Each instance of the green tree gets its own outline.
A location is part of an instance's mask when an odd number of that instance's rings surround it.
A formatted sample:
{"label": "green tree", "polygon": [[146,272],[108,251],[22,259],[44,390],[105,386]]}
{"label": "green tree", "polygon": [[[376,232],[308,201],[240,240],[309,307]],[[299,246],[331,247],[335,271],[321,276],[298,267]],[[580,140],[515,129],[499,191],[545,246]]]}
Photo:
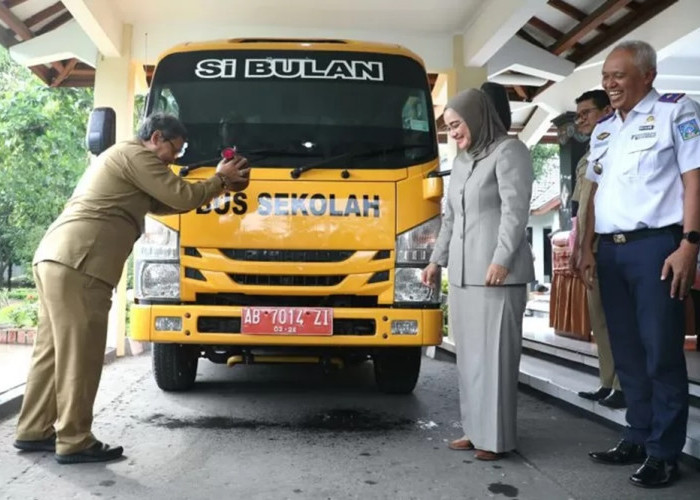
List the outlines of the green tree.
{"label": "green tree", "polygon": [[544,168],[548,161],[559,156],[559,146],[555,144],[536,144],[531,150],[535,179],[539,179],[544,172]]}
{"label": "green tree", "polygon": [[49,88],[29,71],[13,62],[6,50],[0,47],[0,145],[0,284],[4,278],[8,267],[12,263],[28,265],[39,241],[48,226],[60,212],[89,161],[84,144],[84,137],[88,116],[93,102],[92,89],[80,88]]}

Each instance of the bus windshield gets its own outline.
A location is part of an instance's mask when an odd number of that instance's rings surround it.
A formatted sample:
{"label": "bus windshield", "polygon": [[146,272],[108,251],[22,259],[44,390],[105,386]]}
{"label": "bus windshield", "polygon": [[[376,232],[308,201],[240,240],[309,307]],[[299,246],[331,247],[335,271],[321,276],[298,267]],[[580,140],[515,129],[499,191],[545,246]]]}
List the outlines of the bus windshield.
{"label": "bus windshield", "polygon": [[146,113],[167,112],[179,117],[188,129],[187,148],[177,164],[188,165],[216,157],[222,148],[234,146],[256,167],[298,167],[318,162],[324,168],[401,168],[437,159],[436,135],[428,80],[424,69],[417,61],[405,56],[371,53],[334,51],[267,50],[209,50],[171,54],[165,57],[155,69]]}

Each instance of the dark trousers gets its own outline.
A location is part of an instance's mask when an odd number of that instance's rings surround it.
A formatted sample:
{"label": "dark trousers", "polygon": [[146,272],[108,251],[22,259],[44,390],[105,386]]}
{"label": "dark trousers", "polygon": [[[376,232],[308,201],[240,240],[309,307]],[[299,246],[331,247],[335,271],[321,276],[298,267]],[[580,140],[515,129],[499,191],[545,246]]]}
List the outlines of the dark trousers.
{"label": "dark trousers", "polygon": [[680,455],[685,442],[688,414],[688,382],[684,351],[684,309],[682,300],[670,298],[671,275],[663,282],[660,278],[664,260],[679,247],[680,233],[675,231],[655,234],[620,244],[607,240],[601,240],[597,254],[597,268],[603,305],[608,325],[615,366],[628,406],[626,418],[628,424],[623,437],[633,443],[645,445],[647,454],[665,460],[674,460]]}

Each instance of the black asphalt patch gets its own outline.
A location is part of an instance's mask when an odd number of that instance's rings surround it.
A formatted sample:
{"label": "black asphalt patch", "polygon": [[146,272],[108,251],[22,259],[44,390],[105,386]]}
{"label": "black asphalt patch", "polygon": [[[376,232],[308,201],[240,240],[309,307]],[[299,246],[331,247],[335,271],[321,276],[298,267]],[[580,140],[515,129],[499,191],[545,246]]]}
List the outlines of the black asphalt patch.
{"label": "black asphalt patch", "polygon": [[228,430],[239,429],[248,430],[268,428],[275,428],[293,430],[299,430],[361,432],[382,432],[407,429],[417,424],[412,420],[364,410],[350,409],[331,409],[312,414],[295,421],[268,421],[219,416],[209,416],[186,418],[175,418],[166,416],[162,414],[155,414],[142,420],[142,422],[164,428],[173,429],[193,428],[215,430]]}

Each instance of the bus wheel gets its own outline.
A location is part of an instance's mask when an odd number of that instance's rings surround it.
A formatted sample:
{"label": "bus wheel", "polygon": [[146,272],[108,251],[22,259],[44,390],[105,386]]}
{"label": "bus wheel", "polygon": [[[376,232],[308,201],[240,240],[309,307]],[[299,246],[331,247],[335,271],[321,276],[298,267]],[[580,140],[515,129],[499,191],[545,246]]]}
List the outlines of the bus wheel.
{"label": "bus wheel", "polygon": [[377,349],[373,356],[375,379],[377,384],[381,391],[391,394],[407,394],[412,392],[417,382],[420,370],[422,351],[421,347],[403,347],[399,348],[389,348]]}
{"label": "bus wheel", "polygon": [[190,389],[194,386],[198,364],[199,352],[198,347],[194,346],[177,344],[167,344],[155,343],[153,346],[153,369],[156,382],[159,388],[165,391],[185,391]]}

